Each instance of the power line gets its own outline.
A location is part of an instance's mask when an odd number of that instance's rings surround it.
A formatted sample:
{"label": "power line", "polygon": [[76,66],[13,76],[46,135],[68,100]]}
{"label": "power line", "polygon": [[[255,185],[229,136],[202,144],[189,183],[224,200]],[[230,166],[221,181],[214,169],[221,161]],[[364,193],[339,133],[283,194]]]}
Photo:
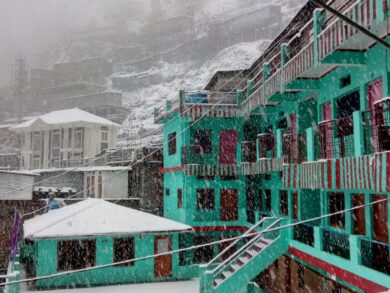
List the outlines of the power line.
{"label": "power line", "polygon": [[160,256],[169,255],[173,254],[205,247],[217,244],[250,237],[257,236],[284,229],[307,223],[342,214],[376,204],[388,201],[390,198],[385,198],[365,204],[357,206],[351,208],[336,212],[327,214],[320,216],[292,223],[269,229],[265,228],[263,231],[240,235],[235,237],[226,238],[221,240],[211,242],[199,245],[196,245],[163,253],[150,255],[138,258],[135,258],[118,262],[114,262],[109,264],[95,266],[82,269],[69,271],[43,276],[8,282],[0,283],[0,287],[10,285],[46,279],[77,273],[87,271],[101,269],[118,265],[125,264],[136,261],[144,260]]}

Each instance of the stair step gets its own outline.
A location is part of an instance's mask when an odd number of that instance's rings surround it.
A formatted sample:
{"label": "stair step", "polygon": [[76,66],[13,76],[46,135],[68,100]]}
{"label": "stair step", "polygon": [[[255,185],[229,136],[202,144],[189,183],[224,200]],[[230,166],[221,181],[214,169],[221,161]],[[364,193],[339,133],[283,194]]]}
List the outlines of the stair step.
{"label": "stair step", "polygon": [[253,257],[257,255],[256,251],[255,251],[252,249],[245,251],[252,256],[250,257]]}
{"label": "stair step", "polygon": [[226,279],[228,278],[232,275],[234,274],[230,271],[226,271],[222,272],[222,274],[225,280]]}
{"label": "stair step", "polygon": [[244,264],[246,264],[248,262],[249,258],[247,256],[243,256],[239,258],[239,261],[243,263]]}
{"label": "stair step", "polygon": [[223,279],[219,278],[218,278],[214,280],[214,287],[216,287],[220,285],[223,281]]}
{"label": "stair step", "polygon": [[233,264],[231,266],[234,271],[237,271],[240,267],[241,269],[241,265],[237,263]]}

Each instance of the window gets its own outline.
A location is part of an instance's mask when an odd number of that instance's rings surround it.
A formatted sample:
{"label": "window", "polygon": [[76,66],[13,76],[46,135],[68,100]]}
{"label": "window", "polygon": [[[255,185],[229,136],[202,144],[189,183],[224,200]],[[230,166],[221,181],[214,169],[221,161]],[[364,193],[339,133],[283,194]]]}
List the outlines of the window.
{"label": "window", "polygon": [[285,215],[286,217],[288,214],[288,192],[284,190],[282,191],[280,191],[280,211],[281,215]]}
{"label": "window", "polygon": [[211,175],[198,175],[197,178],[197,180],[203,180],[210,181],[215,180],[215,176]]}
{"label": "window", "polygon": [[57,271],[62,271],[75,270],[95,266],[95,261],[96,245],[95,240],[68,240],[64,241],[57,241]]}
{"label": "window", "polygon": [[101,141],[104,142],[108,142],[108,127],[101,127]]}
{"label": "window", "polygon": [[178,189],[177,190],[177,206],[178,208],[182,208],[183,199],[182,198],[182,189],[180,188]]}
{"label": "window", "polygon": [[196,147],[194,148],[194,152],[197,153],[210,153],[212,152],[211,135],[212,135],[211,130],[196,130],[194,133],[194,143]]}
{"label": "window", "polygon": [[170,189],[168,188],[166,188],[165,191],[166,196],[170,196]]}
{"label": "window", "polygon": [[271,211],[271,191],[270,189],[266,189],[265,191],[264,189],[264,201],[265,211]]}
{"label": "window", "polygon": [[176,154],[176,132],[169,134],[168,137],[168,154],[171,155]]}
{"label": "window", "polygon": [[[342,193],[329,193],[329,213],[335,213],[344,210],[345,208],[344,194]],[[340,214],[334,215],[330,217],[330,225],[335,227],[344,228],[345,226],[345,215],[346,214],[342,213]]]}
{"label": "window", "polygon": [[[113,258],[113,262],[119,262],[127,260],[130,260],[135,258],[135,242],[133,237],[128,237],[130,238],[120,238],[114,239],[113,248],[114,257]],[[132,266],[136,263],[132,262],[130,262],[118,265],[119,266]]]}
{"label": "window", "polygon": [[84,146],[84,129],[82,128],[76,128],[74,132],[74,148],[83,148]]}
{"label": "window", "polygon": [[101,152],[107,149],[108,149],[108,142],[101,142],[101,146],[100,150]]}
{"label": "window", "polygon": [[[212,260],[214,252],[213,250],[213,246],[209,245],[211,246],[206,246],[198,248],[195,249],[193,259],[194,263],[206,263]],[[194,245],[201,245],[212,242],[212,238],[211,237],[203,236],[198,236],[194,237]]]}
{"label": "window", "polygon": [[64,148],[65,132],[65,129],[61,129],[61,148]]}
{"label": "window", "polygon": [[214,189],[198,189],[196,190],[197,200],[197,209],[204,210],[213,210],[215,207],[215,193]]}
{"label": "window", "polygon": [[56,160],[60,159],[59,158],[60,148],[60,130],[53,130],[50,132],[51,144],[51,149],[50,156],[51,154],[51,159]]}
{"label": "window", "polygon": [[345,76],[340,79],[340,88],[343,88],[351,84],[351,76],[350,74],[346,76]]}
{"label": "window", "polygon": [[237,180],[238,177],[235,175],[221,175],[221,180],[226,181],[233,180]]}
{"label": "window", "polygon": [[72,146],[72,128],[69,128],[68,131],[68,139],[67,144],[68,148],[71,148]]}

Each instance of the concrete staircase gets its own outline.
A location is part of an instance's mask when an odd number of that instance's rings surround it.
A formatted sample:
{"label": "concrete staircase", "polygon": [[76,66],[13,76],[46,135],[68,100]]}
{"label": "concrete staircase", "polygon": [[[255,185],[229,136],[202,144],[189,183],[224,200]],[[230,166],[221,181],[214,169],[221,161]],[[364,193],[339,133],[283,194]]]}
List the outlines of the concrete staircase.
{"label": "concrete staircase", "polygon": [[[250,228],[245,234],[257,233],[252,237],[248,238],[247,242],[234,253],[228,257],[228,252],[239,243],[240,239],[236,240],[211,261],[202,267],[200,293],[239,292],[246,292],[245,289],[248,283],[261,272],[288,250],[288,243],[279,231],[271,230],[281,224],[282,218],[264,218]],[[219,262],[220,259],[224,259],[223,261]]]}

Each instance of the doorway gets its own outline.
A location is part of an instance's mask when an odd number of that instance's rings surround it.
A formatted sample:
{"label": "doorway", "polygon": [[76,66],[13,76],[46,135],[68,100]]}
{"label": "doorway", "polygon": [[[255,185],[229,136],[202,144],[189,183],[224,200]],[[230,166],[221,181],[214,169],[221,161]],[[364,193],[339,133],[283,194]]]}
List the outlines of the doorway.
{"label": "doorway", "polygon": [[[171,253],[166,255],[156,256],[154,259],[154,267],[155,277],[171,277],[172,275],[172,257]],[[160,254],[170,252],[172,249],[172,244],[171,237],[169,236],[156,236],[154,242],[154,253],[156,254]]]}
{"label": "doorway", "polygon": [[236,130],[222,130],[220,133],[220,142],[219,146],[220,154],[220,164],[236,164],[236,152],[238,140],[238,131]]}

